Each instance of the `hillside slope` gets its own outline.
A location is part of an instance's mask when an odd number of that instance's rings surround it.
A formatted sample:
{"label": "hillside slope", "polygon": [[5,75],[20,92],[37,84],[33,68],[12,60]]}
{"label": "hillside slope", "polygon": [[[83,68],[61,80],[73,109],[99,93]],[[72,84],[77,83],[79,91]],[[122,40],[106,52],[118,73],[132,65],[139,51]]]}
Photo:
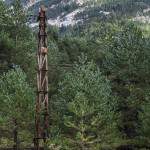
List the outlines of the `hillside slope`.
{"label": "hillside slope", "polygon": [[[40,5],[44,4],[47,8],[47,12],[48,24],[51,25],[55,25],[59,27],[63,26],[67,26],[71,25],[72,26],[78,23],[82,24],[85,23],[89,22],[95,19],[98,21],[102,21],[113,20],[116,18],[118,19],[124,17],[135,18],[132,20],[139,21],[143,21],[143,17],[141,18],[142,15],[146,16],[149,15],[150,7],[150,1],[148,0],[97,0],[97,2],[96,2],[89,0],[38,0],[21,0],[23,6],[28,13],[30,17],[29,18],[29,23],[31,27],[33,27],[38,26],[36,22],[39,9]],[[5,0],[6,3],[9,4],[13,1],[11,0]],[[144,18],[145,21],[145,16]]]}

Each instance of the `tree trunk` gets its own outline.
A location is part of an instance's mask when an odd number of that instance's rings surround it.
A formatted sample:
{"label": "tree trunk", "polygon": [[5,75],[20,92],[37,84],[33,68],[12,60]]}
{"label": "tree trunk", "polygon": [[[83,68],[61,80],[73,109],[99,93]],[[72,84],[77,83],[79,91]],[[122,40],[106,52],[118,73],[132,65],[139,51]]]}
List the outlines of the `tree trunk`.
{"label": "tree trunk", "polygon": [[13,132],[14,140],[14,150],[19,150],[18,147],[19,147],[18,142],[18,129],[17,120],[15,118],[13,122],[14,122],[14,128]]}

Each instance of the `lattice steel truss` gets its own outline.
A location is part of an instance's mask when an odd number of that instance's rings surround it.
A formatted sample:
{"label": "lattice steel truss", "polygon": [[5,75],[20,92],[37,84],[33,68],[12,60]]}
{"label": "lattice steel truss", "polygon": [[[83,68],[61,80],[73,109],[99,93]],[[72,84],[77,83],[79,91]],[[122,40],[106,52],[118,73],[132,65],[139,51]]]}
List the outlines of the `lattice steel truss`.
{"label": "lattice steel truss", "polygon": [[48,119],[49,121],[48,104],[48,68],[47,55],[48,51],[47,46],[47,42],[46,23],[46,9],[42,5],[40,9],[39,12],[39,18],[38,16],[39,24],[39,30],[38,37],[39,41],[38,42],[37,61],[38,65],[37,74],[37,94],[36,105],[35,124],[36,129],[35,132],[35,137],[34,142],[35,150],[39,150],[40,148],[40,140],[43,139],[44,141],[45,142],[48,137],[48,128],[49,124]]}

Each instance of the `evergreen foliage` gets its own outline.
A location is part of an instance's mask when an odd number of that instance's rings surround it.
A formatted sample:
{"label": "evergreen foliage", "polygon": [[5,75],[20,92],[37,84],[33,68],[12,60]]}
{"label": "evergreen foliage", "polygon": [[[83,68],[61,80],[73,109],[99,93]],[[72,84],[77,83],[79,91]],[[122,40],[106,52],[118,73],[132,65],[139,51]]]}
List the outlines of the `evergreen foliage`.
{"label": "evergreen foliage", "polygon": [[[61,114],[60,114],[63,119],[63,123],[67,128],[68,131],[73,131],[70,139],[74,146],[70,147],[70,148],[78,146],[78,149],[95,149],[99,143],[108,142],[108,143],[112,140],[108,138],[110,136],[109,131],[115,129],[114,115],[117,101],[112,96],[110,83],[106,78],[95,65],[93,62],[88,62],[86,57],[83,56],[79,58],[79,62],[74,65],[72,72],[66,74],[62,82],[60,82],[59,95],[57,98],[58,100],[58,104],[57,109],[60,111],[61,108]],[[110,125],[111,122],[111,127]]]}
{"label": "evergreen foliage", "polygon": [[[47,149],[54,150],[131,150],[137,150],[150,149],[150,93],[149,80],[150,68],[150,34],[141,29],[141,24],[133,22],[131,18],[136,15],[137,11],[142,12],[145,7],[149,4],[148,0],[137,1],[135,0],[101,0],[97,1],[88,1],[89,8],[75,16],[79,19],[84,18],[83,24],[73,26],[59,28],[50,26],[48,29],[48,54],[49,76],[49,90],[50,134],[50,138],[46,144]],[[11,8],[0,1],[0,148],[12,147],[15,144],[21,147],[32,147],[34,132],[34,112],[36,80],[36,59],[37,39],[35,38],[37,34],[37,30],[30,29],[27,24],[28,19],[26,11],[22,7],[20,0],[14,0]],[[70,5],[59,5],[48,12],[48,17],[56,17],[61,13],[65,11],[65,15],[79,7],[73,1]],[[61,0],[54,0],[50,1],[44,0],[43,3],[50,6],[55,5]],[[99,11],[108,11],[112,13],[108,16],[102,15]],[[90,20],[84,16],[89,15]],[[36,6],[39,6],[41,2],[38,2]],[[33,9],[37,13],[38,9]]]}
{"label": "evergreen foliage", "polygon": [[[34,116],[34,100],[35,98],[33,90],[27,82],[25,73],[19,68],[18,69],[12,70],[0,76],[0,91],[1,91],[0,95],[0,99],[1,105],[0,103],[1,108],[0,119],[1,117],[1,122],[3,126],[0,126],[3,129],[10,133],[14,131],[15,129],[18,130],[19,130],[19,141],[17,142],[24,142],[24,140],[29,138],[32,139],[32,132],[31,134],[28,130],[33,127],[30,126],[33,125],[34,121],[33,122]],[[26,136],[22,136],[22,134],[25,134],[26,132]]]}

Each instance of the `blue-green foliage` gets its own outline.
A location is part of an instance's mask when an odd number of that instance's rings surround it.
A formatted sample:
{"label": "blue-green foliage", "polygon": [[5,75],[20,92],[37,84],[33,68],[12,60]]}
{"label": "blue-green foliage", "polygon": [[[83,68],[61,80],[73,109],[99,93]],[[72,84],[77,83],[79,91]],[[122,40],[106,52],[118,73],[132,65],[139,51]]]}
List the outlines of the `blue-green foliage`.
{"label": "blue-green foliage", "polygon": [[[26,142],[32,140],[32,130],[30,133],[29,130],[30,126],[33,125],[34,121],[34,105],[35,97],[33,88],[27,83],[26,79],[26,75],[20,68],[16,68],[18,69],[8,71],[8,72],[0,76],[0,105],[1,109],[0,114],[0,120],[1,124],[0,128],[9,132],[13,131],[15,127],[14,121],[16,121],[18,130],[19,130],[19,138],[22,142]],[[12,143],[12,141],[9,142]],[[3,142],[2,145],[3,147]],[[12,145],[7,145],[10,146]]]}
{"label": "blue-green foliage", "polygon": [[[89,62],[86,57],[82,55],[79,59],[78,63],[75,64],[71,72],[65,74],[63,79],[59,86],[59,93],[57,97],[57,103],[58,101],[57,109],[60,111],[61,110],[60,116],[62,116],[64,126],[68,128],[68,130],[74,130],[72,133],[74,143],[80,147],[87,147],[88,144],[90,147],[95,145],[96,147],[98,141],[104,142],[103,139],[107,139],[110,135],[108,130],[115,130],[114,117],[117,101],[117,99],[112,94],[110,83],[108,79],[101,73],[100,68],[99,70],[93,62]],[[103,136],[99,135],[103,134]],[[110,125],[111,122],[111,127]]]}

